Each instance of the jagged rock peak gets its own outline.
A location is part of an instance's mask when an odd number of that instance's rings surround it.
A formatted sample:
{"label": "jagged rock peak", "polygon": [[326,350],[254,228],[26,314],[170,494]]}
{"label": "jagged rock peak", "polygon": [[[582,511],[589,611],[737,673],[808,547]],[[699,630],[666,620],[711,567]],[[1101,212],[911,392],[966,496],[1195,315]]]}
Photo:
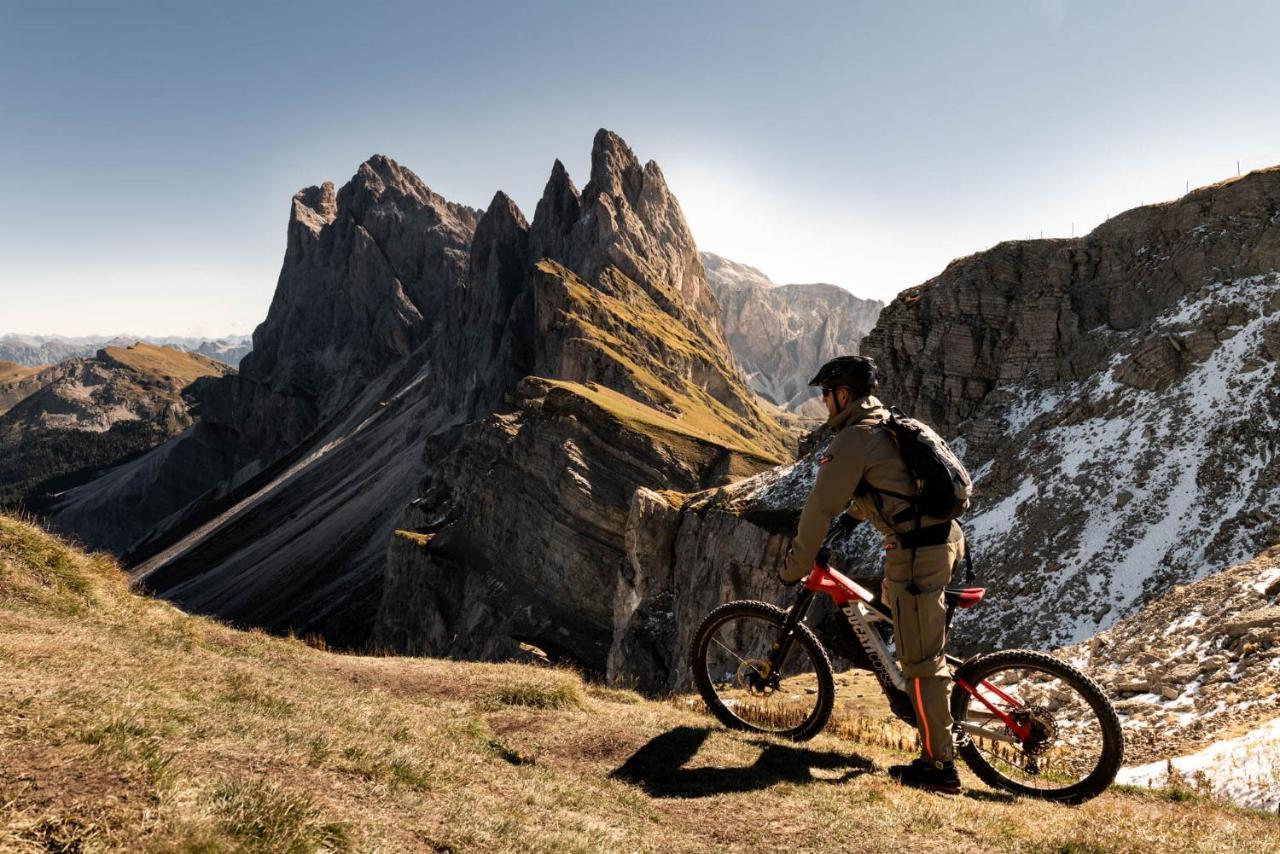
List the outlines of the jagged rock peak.
{"label": "jagged rock peak", "polygon": [[304,222],[315,218],[324,225],[336,218],[337,206],[335,187],[332,181],[326,181],[320,186],[311,186],[298,191],[293,198],[294,208],[294,218]]}
{"label": "jagged rock peak", "polygon": [[542,196],[536,207],[530,239],[530,250],[535,261],[543,258],[564,259],[567,255],[568,237],[579,217],[580,211],[580,195],[561,161],[556,158]]}
{"label": "jagged rock peak", "polygon": [[499,190],[495,194],[480,221],[482,227],[486,221],[491,220],[495,222],[504,221],[515,223],[519,228],[527,230],[528,224],[522,212],[514,200],[509,197],[505,192]]}
{"label": "jagged rock peak", "polygon": [[611,266],[642,286],[655,300],[716,337],[720,337],[718,307],[706,281],[694,239],[674,196],[670,192],[660,169],[652,162],[643,168],[633,152],[617,134],[602,128],[594,137],[591,179],[579,197],[561,163],[557,160],[535,215],[531,233],[531,253],[534,261],[546,258],[556,261],[591,284]]}
{"label": "jagged rock peak", "polygon": [[[645,172],[629,146],[616,134],[602,127],[594,136],[591,163],[591,173],[590,180],[583,193],[585,199],[593,201],[603,193],[624,196],[630,203],[635,204],[644,186]],[[660,171],[657,178],[662,179]]]}
{"label": "jagged rock peak", "polygon": [[390,203],[432,211],[442,218],[456,218],[474,228],[481,212],[467,206],[451,202],[433,191],[412,171],[385,155],[375,154],[361,164],[349,182],[338,191],[337,204],[339,211],[349,212],[359,221],[369,209],[384,203]]}
{"label": "jagged rock peak", "polygon": [[311,186],[298,191],[293,198],[286,238],[286,259],[295,259],[305,252],[318,236],[323,228],[335,220],[337,213],[337,203],[334,183],[326,181],[320,186]]}
{"label": "jagged rock peak", "polygon": [[503,280],[523,277],[526,260],[529,226],[517,204],[502,191],[497,191],[476,228],[470,251],[470,286],[484,279],[488,273],[494,258],[507,267]]}

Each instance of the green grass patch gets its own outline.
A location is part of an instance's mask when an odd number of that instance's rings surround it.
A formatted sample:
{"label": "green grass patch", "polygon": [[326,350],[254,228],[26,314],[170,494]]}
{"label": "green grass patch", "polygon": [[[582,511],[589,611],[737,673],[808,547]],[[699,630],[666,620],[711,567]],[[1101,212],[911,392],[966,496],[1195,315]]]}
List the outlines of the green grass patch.
{"label": "green grass patch", "polygon": [[346,827],[340,823],[324,821],[320,811],[306,794],[287,790],[277,785],[257,780],[226,781],[216,786],[210,796],[210,804],[223,831],[242,844],[244,850],[293,854],[323,850],[336,851],[350,850],[350,839]]}
{"label": "green grass patch", "polygon": [[524,681],[514,681],[489,690],[480,697],[479,704],[482,708],[492,709],[507,706],[513,706],[544,710],[551,710],[583,707],[585,698],[581,683],[567,678],[549,678]]}

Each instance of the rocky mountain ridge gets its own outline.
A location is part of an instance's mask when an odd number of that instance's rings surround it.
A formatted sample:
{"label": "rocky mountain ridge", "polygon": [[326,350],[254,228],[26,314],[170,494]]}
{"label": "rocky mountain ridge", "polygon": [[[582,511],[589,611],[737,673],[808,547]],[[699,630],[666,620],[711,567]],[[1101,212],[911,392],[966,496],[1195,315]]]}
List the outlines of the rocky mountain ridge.
{"label": "rocky mountain ridge", "polygon": [[557,162],[531,224],[502,192],[483,213],[443,201],[409,171],[385,157],[372,157],[340,191],[328,184],[303,190],[293,200],[284,262],[272,307],[239,374],[211,386],[204,396],[204,418],[193,432],[67,496],[51,518],[66,531],[132,556],[136,579],[185,607],[248,624],[322,634],[337,646],[366,644],[471,657],[510,656],[523,641],[566,654],[586,669],[604,670],[627,501],[641,483],[669,483],[696,490],[786,459],[785,433],[756,402],[733,364],[691,234],[656,164],[642,165],[617,135],[602,130],[594,139],[591,179],[580,193]]}
{"label": "rocky mountain ridge", "polygon": [[861,341],[874,327],[884,303],[859,298],[839,286],[824,283],[775,285],[762,271],[704,251],[701,257],[710,284],[721,307],[721,320],[729,345],[742,366],[753,390],[771,403],[804,416],[825,418],[825,410],[806,384],[824,362],[838,355],[857,354]]}
{"label": "rocky mountain ridge", "polygon": [[34,501],[51,490],[61,489],[131,456],[135,456],[190,427],[199,413],[198,386],[203,382],[226,375],[231,370],[227,365],[199,355],[138,342],[128,347],[105,347],[92,358],[76,357],[42,369],[14,367],[0,375],[0,400],[12,400],[0,413],[0,498]]}

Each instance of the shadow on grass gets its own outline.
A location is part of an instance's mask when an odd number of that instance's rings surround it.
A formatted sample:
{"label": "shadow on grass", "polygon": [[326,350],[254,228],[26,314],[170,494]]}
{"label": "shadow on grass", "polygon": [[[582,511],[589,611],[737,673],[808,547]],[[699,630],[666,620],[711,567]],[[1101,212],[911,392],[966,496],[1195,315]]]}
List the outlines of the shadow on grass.
{"label": "shadow on grass", "polygon": [[1017,796],[1010,793],[965,788],[962,793],[964,796],[977,801],[1001,803],[1011,803],[1017,800]]}
{"label": "shadow on grass", "polygon": [[[754,763],[748,766],[684,768],[701,747],[710,732],[708,728],[679,727],[654,738],[636,751],[622,766],[612,772],[609,777],[640,786],[653,797],[692,798],[727,793],[754,791],[779,783],[842,783],[873,769],[871,761],[856,755],[826,752],[759,741],[753,742],[763,748]],[[813,769],[846,772],[835,779],[813,777]]]}

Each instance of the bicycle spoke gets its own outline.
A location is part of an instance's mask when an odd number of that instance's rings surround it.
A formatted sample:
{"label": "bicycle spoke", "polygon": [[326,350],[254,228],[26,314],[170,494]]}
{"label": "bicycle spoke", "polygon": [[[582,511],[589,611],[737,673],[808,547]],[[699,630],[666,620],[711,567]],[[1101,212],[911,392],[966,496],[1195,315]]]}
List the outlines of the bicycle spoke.
{"label": "bicycle spoke", "polygon": [[[987,673],[975,687],[979,697],[969,696],[964,716],[965,730],[991,770],[1000,777],[1026,789],[1046,793],[1069,788],[1087,778],[1102,761],[1103,734],[1100,721],[1085,697],[1056,674],[1028,666],[1010,667]],[[1008,716],[1013,724],[1007,724],[1001,715]]]}
{"label": "bicycle spoke", "polygon": [[768,663],[779,629],[778,625],[748,614],[728,618],[710,632],[704,666],[714,694],[713,700],[748,727],[767,732],[789,731],[814,715],[817,705],[815,668],[806,651],[797,643],[774,669],[769,669]]}
{"label": "bicycle spoke", "polygon": [[745,663],[743,659],[739,656],[736,653],[717,638],[713,637],[712,641],[722,648],[741,663]]}

